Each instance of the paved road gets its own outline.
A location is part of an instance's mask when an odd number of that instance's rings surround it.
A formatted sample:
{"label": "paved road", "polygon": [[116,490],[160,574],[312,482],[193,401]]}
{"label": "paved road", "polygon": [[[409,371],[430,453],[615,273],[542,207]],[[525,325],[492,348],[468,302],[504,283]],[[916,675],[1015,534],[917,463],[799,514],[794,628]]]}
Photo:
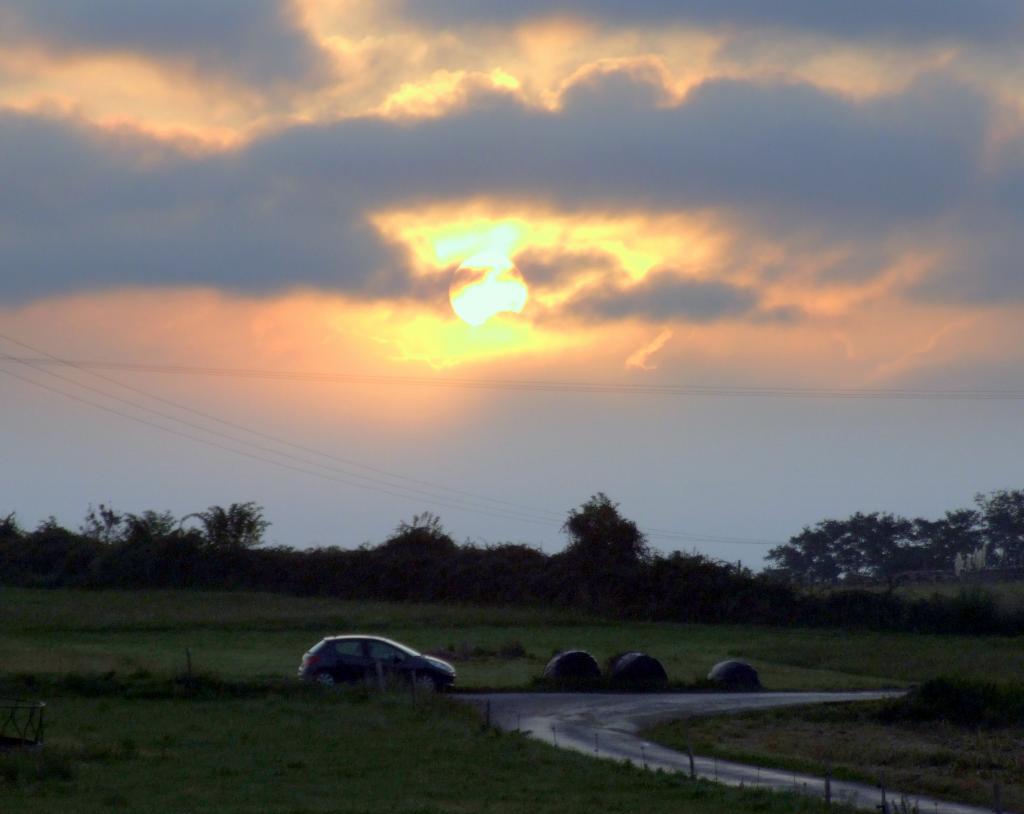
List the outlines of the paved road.
{"label": "paved road", "polygon": [[[454,696],[477,705],[486,715],[488,708],[492,724],[506,730],[518,730],[554,745],[618,761],[626,760],[655,769],[690,772],[689,756],[644,740],[637,733],[659,721],[690,716],[729,713],[802,704],[878,699],[899,693],[871,692],[843,693],[780,693],[762,692],[745,694],[733,693],[610,694],[598,693],[502,693]],[[750,766],[695,755],[692,767],[696,775],[731,785],[759,786],[782,790],[792,790],[824,797],[824,778]],[[882,800],[880,789],[862,784],[833,780],[831,784],[832,798],[865,809],[879,810]],[[907,794],[907,801],[918,804],[921,814],[992,814],[990,810]],[[886,793],[890,805],[901,798],[899,790]]]}

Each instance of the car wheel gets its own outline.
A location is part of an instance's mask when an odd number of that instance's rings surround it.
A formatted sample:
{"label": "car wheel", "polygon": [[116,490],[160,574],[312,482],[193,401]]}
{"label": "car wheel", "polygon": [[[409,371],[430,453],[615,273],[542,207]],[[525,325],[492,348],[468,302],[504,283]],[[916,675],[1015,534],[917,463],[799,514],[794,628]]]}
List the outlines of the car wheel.
{"label": "car wheel", "polygon": [[440,689],[434,679],[428,675],[423,674],[419,674],[414,677],[414,681],[418,692],[427,693],[434,693]]}
{"label": "car wheel", "polygon": [[315,682],[324,686],[332,686],[336,684],[334,677],[328,672],[320,672],[315,675]]}

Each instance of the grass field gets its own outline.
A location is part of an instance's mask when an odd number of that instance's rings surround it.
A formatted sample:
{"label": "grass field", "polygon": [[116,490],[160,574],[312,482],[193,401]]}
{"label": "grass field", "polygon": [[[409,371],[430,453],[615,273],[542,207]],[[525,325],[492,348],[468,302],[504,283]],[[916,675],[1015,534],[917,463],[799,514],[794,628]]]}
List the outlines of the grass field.
{"label": "grass field", "polygon": [[[186,649],[190,650],[196,670],[232,679],[293,677],[302,653],[326,633],[367,632],[390,636],[425,651],[454,651],[460,687],[522,688],[539,675],[553,651],[570,647],[588,648],[600,661],[623,650],[642,649],[660,658],[674,681],[688,684],[704,677],[715,661],[736,657],[749,659],[759,669],[764,685],[772,689],[847,689],[905,685],[939,675],[989,679],[1024,674],[1024,645],[1019,637],[965,637],[724,626],[612,622],[560,611],[347,602],[276,595],[222,592],[33,590],[0,588],[0,648],[3,673],[52,674],[116,671],[170,675],[184,670]],[[517,650],[520,645],[525,656],[501,658],[501,650]]]}
{"label": "grass field", "polygon": [[[812,802],[751,791],[737,791],[592,761],[519,736],[484,731],[472,711],[442,697],[413,706],[407,694],[367,695],[365,690],[319,691],[293,681],[300,654],[324,634],[361,631],[391,636],[425,650],[455,651],[461,687],[528,687],[555,649],[584,646],[601,659],[621,650],[639,648],[661,657],[674,680],[688,683],[704,676],[713,662],[731,656],[751,659],[770,688],[842,688],[887,686],[921,680],[940,673],[969,677],[1024,669],[1024,651],[1019,640],[613,622],[557,611],[376,604],[236,593],[33,590],[0,588],[0,689],[47,700],[47,744],[42,757],[0,755],[0,789],[6,810],[25,812],[75,811],[202,812],[544,812],[786,812],[823,810]],[[184,697],[177,677],[184,671],[186,647],[202,680],[197,697]]]}
{"label": "grass field", "polygon": [[288,812],[405,812],[409,814],[460,812],[587,814],[594,812],[690,812],[694,814],[822,812],[824,806],[793,797],[734,790],[653,773],[565,752],[519,735],[484,730],[471,710],[444,698],[411,707],[407,696],[295,688],[257,698],[191,701],[66,697],[51,703],[52,731],[43,758],[0,756],[0,785],[5,811],[47,814],[55,811],[92,812]]}
{"label": "grass field", "polygon": [[[518,639],[529,643],[534,656],[502,662],[491,656],[459,664],[470,680],[514,682],[516,675],[528,680],[550,643],[567,636],[587,642],[596,634],[608,640],[611,626],[569,615],[540,612],[358,604],[229,593],[32,591],[0,590],[1,682],[47,700],[47,744],[42,755],[0,755],[0,791],[6,810],[25,812],[287,812],[559,812],[707,812],[820,812],[822,806],[798,798],[722,788],[595,761],[517,735],[485,730],[475,712],[447,698],[421,698],[415,707],[409,695],[368,693],[364,688],[335,691],[300,685],[292,678],[299,654],[324,633],[348,629],[385,633],[425,646],[483,648]],[[197,668],[207,673],[195,698],[186,697],[170,678],[184,668],[184,647],[191,647]],[[504,665],[531,664],[509,675]]]}
{"label": "grass field", "polygon": [[1002,803],[1008,811],[1024,811],[1024,730],[1021,726],[978,729],[940,721],[883,723],[875,717],[882,704],[871,702],[860,704],[824,705],[668,723],[655,727],[646,734],[650,739],[677,748],[685,748],[688,741],[699,754],[822,775],[830,767],[835,776],[875,784],[885,782],[889,787],[984,806],[993,803],[993,782],[1002,783]]}

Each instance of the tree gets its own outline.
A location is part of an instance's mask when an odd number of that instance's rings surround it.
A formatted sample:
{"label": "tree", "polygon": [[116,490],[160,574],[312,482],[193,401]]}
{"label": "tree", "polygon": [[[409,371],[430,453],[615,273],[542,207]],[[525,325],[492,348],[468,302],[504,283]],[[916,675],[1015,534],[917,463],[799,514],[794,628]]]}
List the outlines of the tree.
{"label": "tree", "polygon": [[459,556],[459,548],[443,527],[439,517],[429,512],[413,516],[411,521],[400,523],[390,538],[371,552],[375,566],[374,582],[379,596],[404,601],[442,601],[460,593],[451,583]]}
{"label": "tree", "polygon": [[381,546],[382,550],[392,553],[404,553],[418,556],[427,555],[443,555],[453,553],[457,546],[454,541],[444,528],[440,518],[428,511],[414,515],[411,521],[402,521],[388,540]]}
{"label": "tree", "polygon": [[953,571],[954,561],[958,555],[967,555],[978,549],[983,543],[983,532],[980,513],[971,509],[959,509],[946,512],[944,517],[935,521],[919,518],[913,520],[913,535],[921,555],[923,568],[938,570]]}
{"label": "tree", "polygon": [[179,523],[170,512],[159,512],[147,510],[140,514],[129,513],[123,516],[122,521],[124,528],[124,539],[129,542],[148,542],[167,539],[179,532]]}
{"label": "tree", "polygon": [[649,562],[651,555],[645,536],[639,529],[636,523],[622,517],[618,510],[618,504],[614,503],[603,493],[598,493],[580,507],[570,512],[562,528],[570,540],[565,553],[574,559],[593,561],[614,569],[618,567],[630,569]]}
{"label": "tree", "polygon": [[586,604],[596,609],[607,609],[611,606],[622,608],[636,603],[645,567],[651,563],[652,557],[644,535],[635,523],[621,516],[617,505],[603,493],[598,493],[578,508],[570,512],[562,528],[569,538],[569,543],[560,558],[567,569],[568,593],[577,595]]}
{"label": "tree", "polygon": [[116,512],[113,508],[101,503],[97,509],[90,504],[83,524],[80,528],[80,533],[89,538],[108,544],[113,543],[121,539],[123,529],[122,525],[124,516]]}
{"label": "tree", "polygon": [[205,511],[186,516],[181,523],[193,516],[202,524],[206,544],[212,548],[220,550],[240,550],[259,546],[263,541],[263,534],[271,524],[263,518],[263,508],[252,502],[232,503],[228,509],[218,506],[211,506]]}
{"label": "tree", "polygon": [[13,540],[18,539],[22,536],[22,531],[18,523],[14,513],[10,513],[6,517],[0,518],[0,541],[5,540]]}
{"label": "tree", "polygon": [[827,519],[812,527],[806,527],[787,544],[771,549],[766,558],[799,580],[810,583],[831,584],[865,578],[891,580],[898,572],[914,568],[919,560],[916,549],[911,545],[913,526],[908,520],[886,513],[863,514],[859,512],[844,520]]}
{"label": "tree", "polygon": [[1005,565],[1016,566],[1024,565],[1024,490],[994,491],[988,495],[977,494],[976,501],[982,517],[984,537],[994,552],[998,552]]}
{"label": "tree", "polygon": [[912,524],[905,519],[888,513],[875,513],[865,514],[857,512],[844,522],[845,532],[839,544],[839,561],[846,577],[864,577],[882,580],[891,580],[898,572],[914,569],[915,563],[912,549],[910,545]]}
{"label": "tree", "polygon": [[824,520],[813,527],[804,527],[800,534],[793,536],[788,543],[771,549],[766,558],[797,582],[832,584],[837,584],[842,573],[838,559],[837,552],[845,527],[840,521]]}

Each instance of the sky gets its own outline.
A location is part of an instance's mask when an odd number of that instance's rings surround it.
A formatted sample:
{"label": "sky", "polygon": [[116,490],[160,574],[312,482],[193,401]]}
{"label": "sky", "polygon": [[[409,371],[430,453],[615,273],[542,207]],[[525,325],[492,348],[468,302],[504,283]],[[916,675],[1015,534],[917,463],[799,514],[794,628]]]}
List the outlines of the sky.
{"label": "sky", "polygon": [[572,0],[497,2],[486,0],[1,0],[0,17],[0,506],[30,528],[50,516],[76,528],[90,505],[184,513],[251,500],[266,508],[270,542],[300,547],[378,542],[421,511],[435,512],[456,539],[561,549],[565,514],[597,492],[607,493],[661,551],[692,550],[759,568],[768,549],[821,519],[869,510],[935,518],[986,491],[1024,487],[1024,57],[1024,1],[870,0],[850,5],[804,0]]}

